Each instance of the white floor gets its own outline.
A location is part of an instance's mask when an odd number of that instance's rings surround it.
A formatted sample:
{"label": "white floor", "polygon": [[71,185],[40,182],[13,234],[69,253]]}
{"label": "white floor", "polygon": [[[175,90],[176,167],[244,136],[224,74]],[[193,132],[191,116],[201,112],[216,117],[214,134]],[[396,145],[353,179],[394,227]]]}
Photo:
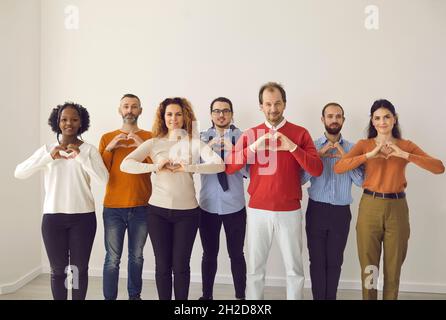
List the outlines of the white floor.
{"label": "white floor", "polygon": [[[42,274],[15,293],[0,295],[0,300],[45,300],[52,299],[49,276],[48,274]],[[89,287],[87,295],[87,299],[92,300],[103,300],[102,289],[102,277],[89,277]],[[446,300],[446,294],[414,293],[401,292],[399,296],[400,300]],[[223,300],[229,300],[234,299],[233,285],[216,284],[214,288],[214,299]],[[144,280],[142,296],[143,300],[154,300],[158,299],[154,280]],[[275,300],[286,299],[285,287],[265,287],[265,299]],[[338,300],[352,300],[361,299],[361,292],[357,290],[338,290]],[[201,295],[201,283],[191,283],[190,290],[189,299],[194,300],[198,299]],[[120,279],[118,299],[127,300],[126,279]],[[312,299],[311,289],[305,289],[304,295],[307,300]]]}

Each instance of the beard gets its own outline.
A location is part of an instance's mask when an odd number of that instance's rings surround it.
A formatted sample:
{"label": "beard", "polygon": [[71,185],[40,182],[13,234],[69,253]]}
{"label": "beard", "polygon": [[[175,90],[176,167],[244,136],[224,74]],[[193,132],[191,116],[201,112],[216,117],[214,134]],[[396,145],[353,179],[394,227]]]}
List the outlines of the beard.
{"label": "beard", "polygon": [[342,129],[342,125],[339,125],[335,127],[336,126],[329,126],[325,125],[325,129],[327,133],[334,135],[338,134],[341,130]]}
{"label": "beard", "polygon": [[127,115],[122,117],[124,122],[126,123],[135,124],[137,122],[138,118],[138,116],[132,115]]}
{"label": "beard", "polygon": [[230,124],[230,123],[225,124],[223,125],[219,125],[219,124],[214,122],[214,125],[219,128],[222,129],[224,129],[229,128]]}

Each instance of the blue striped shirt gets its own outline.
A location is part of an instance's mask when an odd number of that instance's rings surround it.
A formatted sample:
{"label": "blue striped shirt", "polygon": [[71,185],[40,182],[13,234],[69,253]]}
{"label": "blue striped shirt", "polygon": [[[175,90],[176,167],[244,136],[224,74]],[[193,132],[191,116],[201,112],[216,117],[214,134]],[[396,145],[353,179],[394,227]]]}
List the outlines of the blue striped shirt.
{"label": "blue striped shirt", "polygon": [[[323,157],[322,159],[324,167],[322,175],[318,177],[313,177],[308,173],[303,170],[301,177],[301,183],[302,185],[309,181],[311,182],[311,186],[308,188],[309,198],[315,201],[327,203],[334,205],[350,205],[353,201],[351,190],[352,182],[361,188],[364,178],[364,170],[362,166],[342,174],[335,174],[333,169],[334,165],[338,160],[338,158]],[[354,145],[341,137],[339,141],[345,152],[349,152]],[[317,150],[320,150],[329,140],[324,136],[314,141]],[[334,149],[328,152],[335,154],[338,150]]]}
{"label": "blue striped shirt", "polygon": [[[245,202],[243,176],[248,176],[246,167],[241,170],[233,174],[227,175],[229,189],[227,191],[223,191],[218,179],[218,174],[201,174],[201,184],[199,204],[202,209],[210,213],[222,215],[234,213],[239,211],[245,207]],[[201,133],[201,140],[206,143],[208,143],[211,137],[216,137],[218,134],[215,128],[211,128]],[[236,142],[242,133],[239,129],[225,131],[224,137],[230,141],[232,140]],[[219,155],[220,151],[213,150]],[[226,150],[224,155],[226,157]]]}

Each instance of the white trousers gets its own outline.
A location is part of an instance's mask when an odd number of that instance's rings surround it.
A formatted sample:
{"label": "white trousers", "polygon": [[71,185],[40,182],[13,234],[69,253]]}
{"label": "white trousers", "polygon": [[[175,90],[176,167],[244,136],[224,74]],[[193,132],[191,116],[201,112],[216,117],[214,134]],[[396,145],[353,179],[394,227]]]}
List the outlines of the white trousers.
{"label": "white trousers", "polygon": [[286,272],[287,300],[303,300],[303,294],[304,278],[302,256],[302,213],[301,209],[293,211],[270,211],[251,208],[247,207],[247,227],[248,247],[247,254],[248,258],[247,269],[247,287],[246,298],[249,300],[260,300],[264,299],[264,288],[266,268],[267,261],[273,238],[275,238],[280,249]]}

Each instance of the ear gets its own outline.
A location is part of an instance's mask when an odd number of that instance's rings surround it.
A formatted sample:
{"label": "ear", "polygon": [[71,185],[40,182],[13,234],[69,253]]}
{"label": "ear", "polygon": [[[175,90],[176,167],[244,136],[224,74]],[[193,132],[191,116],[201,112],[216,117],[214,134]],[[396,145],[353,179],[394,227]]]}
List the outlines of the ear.
{"label": "ear", "polygon": [[120,106],[118,106],[118,114],[122,116],[122,114]]}
{"label": "ear", "polygon": [[321,116],[321,121],[324,125],[324,118],[325,117]]}

